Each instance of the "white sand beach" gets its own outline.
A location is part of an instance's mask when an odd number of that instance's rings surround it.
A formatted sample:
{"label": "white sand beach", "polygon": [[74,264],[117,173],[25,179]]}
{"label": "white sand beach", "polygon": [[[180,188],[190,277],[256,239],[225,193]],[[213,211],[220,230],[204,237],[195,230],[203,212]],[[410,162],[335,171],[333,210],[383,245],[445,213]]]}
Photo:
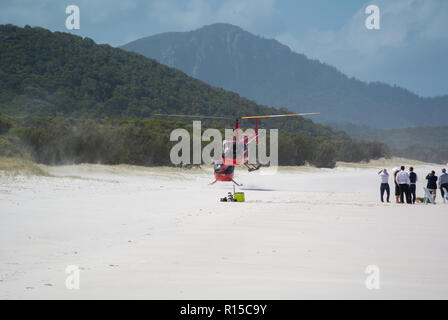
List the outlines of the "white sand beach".
{"label": "white sand beach", "polygon": [[[379,202],[379,179],[376,172],[384,166],[390,170],[404,161],[397,159],[372,162],[368,164],[340,164],[336,169],[296,168],[281,168],[275,176],[237,170],[235,179],[244,185],[236,190],[245,192],[246,203],[223,203],[218,200],[233,189],[230,183],[207,184],[213,180],[212,168],[189,170],[124,166],[82,165],[43,167],[51,176],[0,176],[0,299],[7,299],[321,299],[448,299],[448,205],[443,204],[438,192],[436,205],[405,205]],[[67,290],[65,269],[69,264],[80,267],[80,290]],[[431,168],[440,173],[441,166],[410,162],[419,176],[418,196],[423,196],[424,178]],[[366,288],[366,269],[371,264],[380,269],[380,288],[372,291]]]}

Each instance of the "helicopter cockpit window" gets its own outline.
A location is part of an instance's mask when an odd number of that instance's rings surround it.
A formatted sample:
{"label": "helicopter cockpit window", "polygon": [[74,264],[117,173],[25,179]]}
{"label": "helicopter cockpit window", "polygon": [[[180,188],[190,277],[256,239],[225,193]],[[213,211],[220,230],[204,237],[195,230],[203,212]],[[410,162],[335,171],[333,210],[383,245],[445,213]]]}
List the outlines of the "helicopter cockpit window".
{"label": "helicopter cockpit window", "polygon": [[[228,141],[223,143],[223,157],[229,159],[231,158],[236,159],[238,154],[239,157],[241,157],[241,149],[240,151],[238,147],[237,149],[237,143],[233,141]],[[246,149],[246,145],[244,145],[242,149]]]}
{"label": "helicopter cockpit window", "polygon": [[214,172],[220,174],[224,174],[228,175],[233,174],[235,167],[236,166],[230,165],[232,166],[227,166],[219,162],[216,162],[214,166]]}

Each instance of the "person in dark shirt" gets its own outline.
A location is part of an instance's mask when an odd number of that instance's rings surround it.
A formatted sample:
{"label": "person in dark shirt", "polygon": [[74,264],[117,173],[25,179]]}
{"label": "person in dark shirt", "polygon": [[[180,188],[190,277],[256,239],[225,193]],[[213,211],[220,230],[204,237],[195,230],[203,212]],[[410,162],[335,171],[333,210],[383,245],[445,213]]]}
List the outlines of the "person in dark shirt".
{"label": "person in dark shirt", "polygon": [[415,204],[416,198],[416,189],[417,175],[414,171],[414,168],[412,167],[409,168],[410,174],[409,172],[410,184],[410,190],[411,200],[412,204]]}
{"label": "person in dark shirt", "polygon": [[437,182],[438,178],[435,174],[435,172],[434,170],[426,176],[427,181],[428,179],[427,187],[428,191],[433,195],[434,203],[435,203],[436,198]]}

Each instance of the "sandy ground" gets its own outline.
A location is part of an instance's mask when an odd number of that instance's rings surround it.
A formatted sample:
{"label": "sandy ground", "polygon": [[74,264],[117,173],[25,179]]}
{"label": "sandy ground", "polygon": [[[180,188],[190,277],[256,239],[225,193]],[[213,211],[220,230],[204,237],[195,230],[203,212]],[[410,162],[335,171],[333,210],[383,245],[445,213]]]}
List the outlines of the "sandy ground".
{"label": "sandy ground", "polygon": [[[124,166],[81,165],[46,168],[54,177],[0,177],[0,299],[47,299],[114,298],[161,299],[282,299],[334,298],[349,299],[448,298],[448,205],[415,205],[383,204],[379,202],[379,179],[375,173],[383,166],[391,169],[401,161],[378,161],[367,165],[342,165],[335,169],[283,168],[274,176],[237,170],[237,180],[245,185],[237,191],[245,191],[247,203],[222,203],[218,200],[232,190],[231,184],[207,185],[212,180],[211,169],[180,170],[164,168],[153,169]],[[80,267],[80,290],[68,290],[65,284],[67,276],[65,269],[69,264]],[[376,265],[380,272],[380,290],[366,289],[366,267]],[[420,163],[414,167],[421,178],[417,190],[421,197],[424,176],[432,167],[439,172],[441,168]]]}

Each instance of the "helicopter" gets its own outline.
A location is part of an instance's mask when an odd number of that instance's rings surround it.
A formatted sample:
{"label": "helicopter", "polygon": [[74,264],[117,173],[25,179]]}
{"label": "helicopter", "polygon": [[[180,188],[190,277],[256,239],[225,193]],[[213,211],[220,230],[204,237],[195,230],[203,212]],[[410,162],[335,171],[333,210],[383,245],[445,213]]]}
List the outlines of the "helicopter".
{"label": "helicopter", "polygon": [[[214,160],[214,181],[209,184],[212,185],[219,181],[222,182],[233,182],[236,186],[241,186],[241,184],[237,183],[234,179],[235,166],[244,165],[250,173],[260,169],[262,165],[259,163],[254,164],[249,162],[248,151],[248,147],[250,143],[255,142],[257,146],[259,134],[258,129],[258,119],[276,118],[283,117],[302,116],[317,115],[321,112],[314,112],[312,113],[300,113],[290,114],[268,115],[246,116],[233,118],[227,117],[211,116],[189,115],[165,114],[154,114],[154,116],[182,117],[220,119],[226,120],[235,119],[235,134],[233,140],[224,140],[222,147],[222,155],[220,160]],[[254,134],[240,138],[239,131],[239,120],[243,119],[255,119]],[[242,152],[237,152],[238,150],[242,150]]]}

